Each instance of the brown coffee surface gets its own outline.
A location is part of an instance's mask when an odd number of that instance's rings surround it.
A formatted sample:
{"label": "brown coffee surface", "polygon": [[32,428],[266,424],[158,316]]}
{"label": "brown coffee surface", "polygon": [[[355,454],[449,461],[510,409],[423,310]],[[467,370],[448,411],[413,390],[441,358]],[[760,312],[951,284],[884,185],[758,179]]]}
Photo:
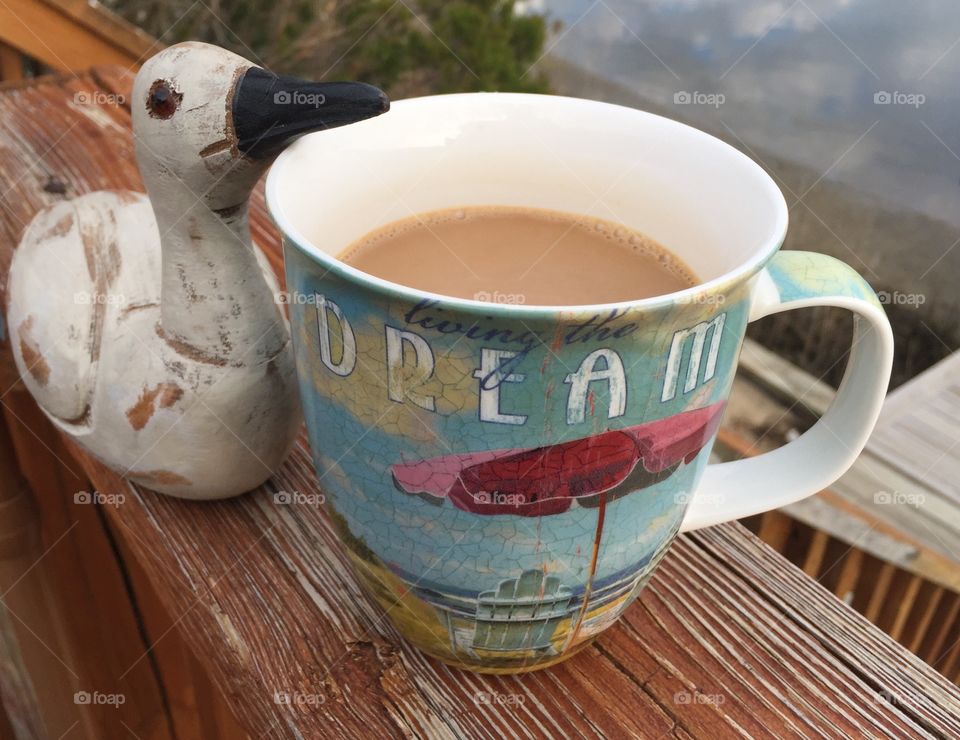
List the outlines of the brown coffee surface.
{"label": "brown coffee surface", "polygon": [[671,293],[692,286],[699,282],[689,267],[667,249],[643,234],[612,222],[591,217],[541,209],[504,206],[481,206],[447,209],[424,213],[393,222],[363,236],[339,255],[339,259],[367,273],[403,285],[443,295],[503,303],[543,305],[584,305],[634,300]]}

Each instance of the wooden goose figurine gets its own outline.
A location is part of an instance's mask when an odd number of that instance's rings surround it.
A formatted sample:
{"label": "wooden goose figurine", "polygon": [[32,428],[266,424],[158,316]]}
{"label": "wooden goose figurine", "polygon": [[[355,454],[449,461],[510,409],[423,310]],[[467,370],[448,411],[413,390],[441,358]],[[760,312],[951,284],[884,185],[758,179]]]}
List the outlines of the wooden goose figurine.
{"label": "wooden goose figurine", "polygon": [[52,422],[113,469],[154,490],[185,498],[210,499],[236,495],[259,485],[279,466],[296,436],[301,421],[290,332],[277,300],[277,286],[264,257],[251,242],[248,220],[248,196],[275,156],[298,135],[376,116],[390,107],[379,89],[358,83],[311,83],[274,75],[217,46],[184,42],[151,57],[136,76],[131,104],[137,161],[149,196],[127,191],[96,192],[47,207],[31,221],[14,256],[9,275],[7,316],[16,363],[28,388]]}

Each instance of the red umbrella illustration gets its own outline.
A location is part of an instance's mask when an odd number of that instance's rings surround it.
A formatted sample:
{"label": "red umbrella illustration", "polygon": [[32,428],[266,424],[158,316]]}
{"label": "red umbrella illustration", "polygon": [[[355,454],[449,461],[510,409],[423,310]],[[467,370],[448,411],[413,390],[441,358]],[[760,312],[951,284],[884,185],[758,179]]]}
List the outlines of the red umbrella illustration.
{"label": "red umbrella illustration", "polygon": [[684,462],[691,462],[712,437],[720,423],[724,401],[709,406],[623,429],[613,430],[571,441],[534,448],[517,448],[440,456],[414,463],[397,463],[391,468],[397,489],[438,504],[448,497],[458,509],[484,515],[507,514],[538,516],[567,512],[575,500],[582,506],[597,506],[601,494],[609,501],[666,479]]}

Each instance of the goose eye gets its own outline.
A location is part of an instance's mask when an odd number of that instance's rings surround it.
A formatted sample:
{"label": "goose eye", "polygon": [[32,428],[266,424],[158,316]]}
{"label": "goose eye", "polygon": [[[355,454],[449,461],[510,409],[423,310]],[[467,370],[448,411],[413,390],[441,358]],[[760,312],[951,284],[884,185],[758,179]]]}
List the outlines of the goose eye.
{"label": "goose eye", "polygon": [[182,98],[182,94],[178,92],[167,82],[163,80],[157,80],[151,87],[148,94],[147,105],[148,111],[154,118],[169,119],[176,111]]}

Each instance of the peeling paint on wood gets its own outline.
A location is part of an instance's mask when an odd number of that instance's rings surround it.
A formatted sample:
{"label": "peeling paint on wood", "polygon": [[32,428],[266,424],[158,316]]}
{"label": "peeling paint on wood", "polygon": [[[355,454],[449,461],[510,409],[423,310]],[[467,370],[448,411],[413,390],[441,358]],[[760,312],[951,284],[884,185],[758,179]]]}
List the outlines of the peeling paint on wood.
{"label": "peeling paint on wood", "polygon": [[169,485],[182,486],[188,486],[192,485],[189,479],[179,474],[165,470],[152,470],[150,471],[130,471],[128,474],[129,477],[149,487],[165,486]]}
{"label": "peeling paint on wood", "polygon": [[48,231],[43,234],[41,238],[49,238],[65,236],[73,226],[74,222],[74,218],[73,213],[67,213],[54,224]]}
{"label": "peeling paint on wood", "polygon": [[172,383],[161,383],[151,388],[144,388],[134,405],[127,410],[126,415],[133,430],[140,430],[150,421],[159,402],[159,408],[168,408],[183,396],[183,389]]}
{"label": "peeling paint on wood", "polygon": [[50,372],[49,366],[34,343],[30,334],[33,318],[29,316],[18,326],[19,345],[21,354],[28,371],[40,386],[46,386],[49,380]]}
{"label": "peeling paint on wood", "polygon": [[184,341],[168,335],[158,323],[155,330],[157,335],[179,354],[186,358],[195,362],[221,367],[225,366],[228,362],[225,358],[215,355],[209,354],[195,347]]}

